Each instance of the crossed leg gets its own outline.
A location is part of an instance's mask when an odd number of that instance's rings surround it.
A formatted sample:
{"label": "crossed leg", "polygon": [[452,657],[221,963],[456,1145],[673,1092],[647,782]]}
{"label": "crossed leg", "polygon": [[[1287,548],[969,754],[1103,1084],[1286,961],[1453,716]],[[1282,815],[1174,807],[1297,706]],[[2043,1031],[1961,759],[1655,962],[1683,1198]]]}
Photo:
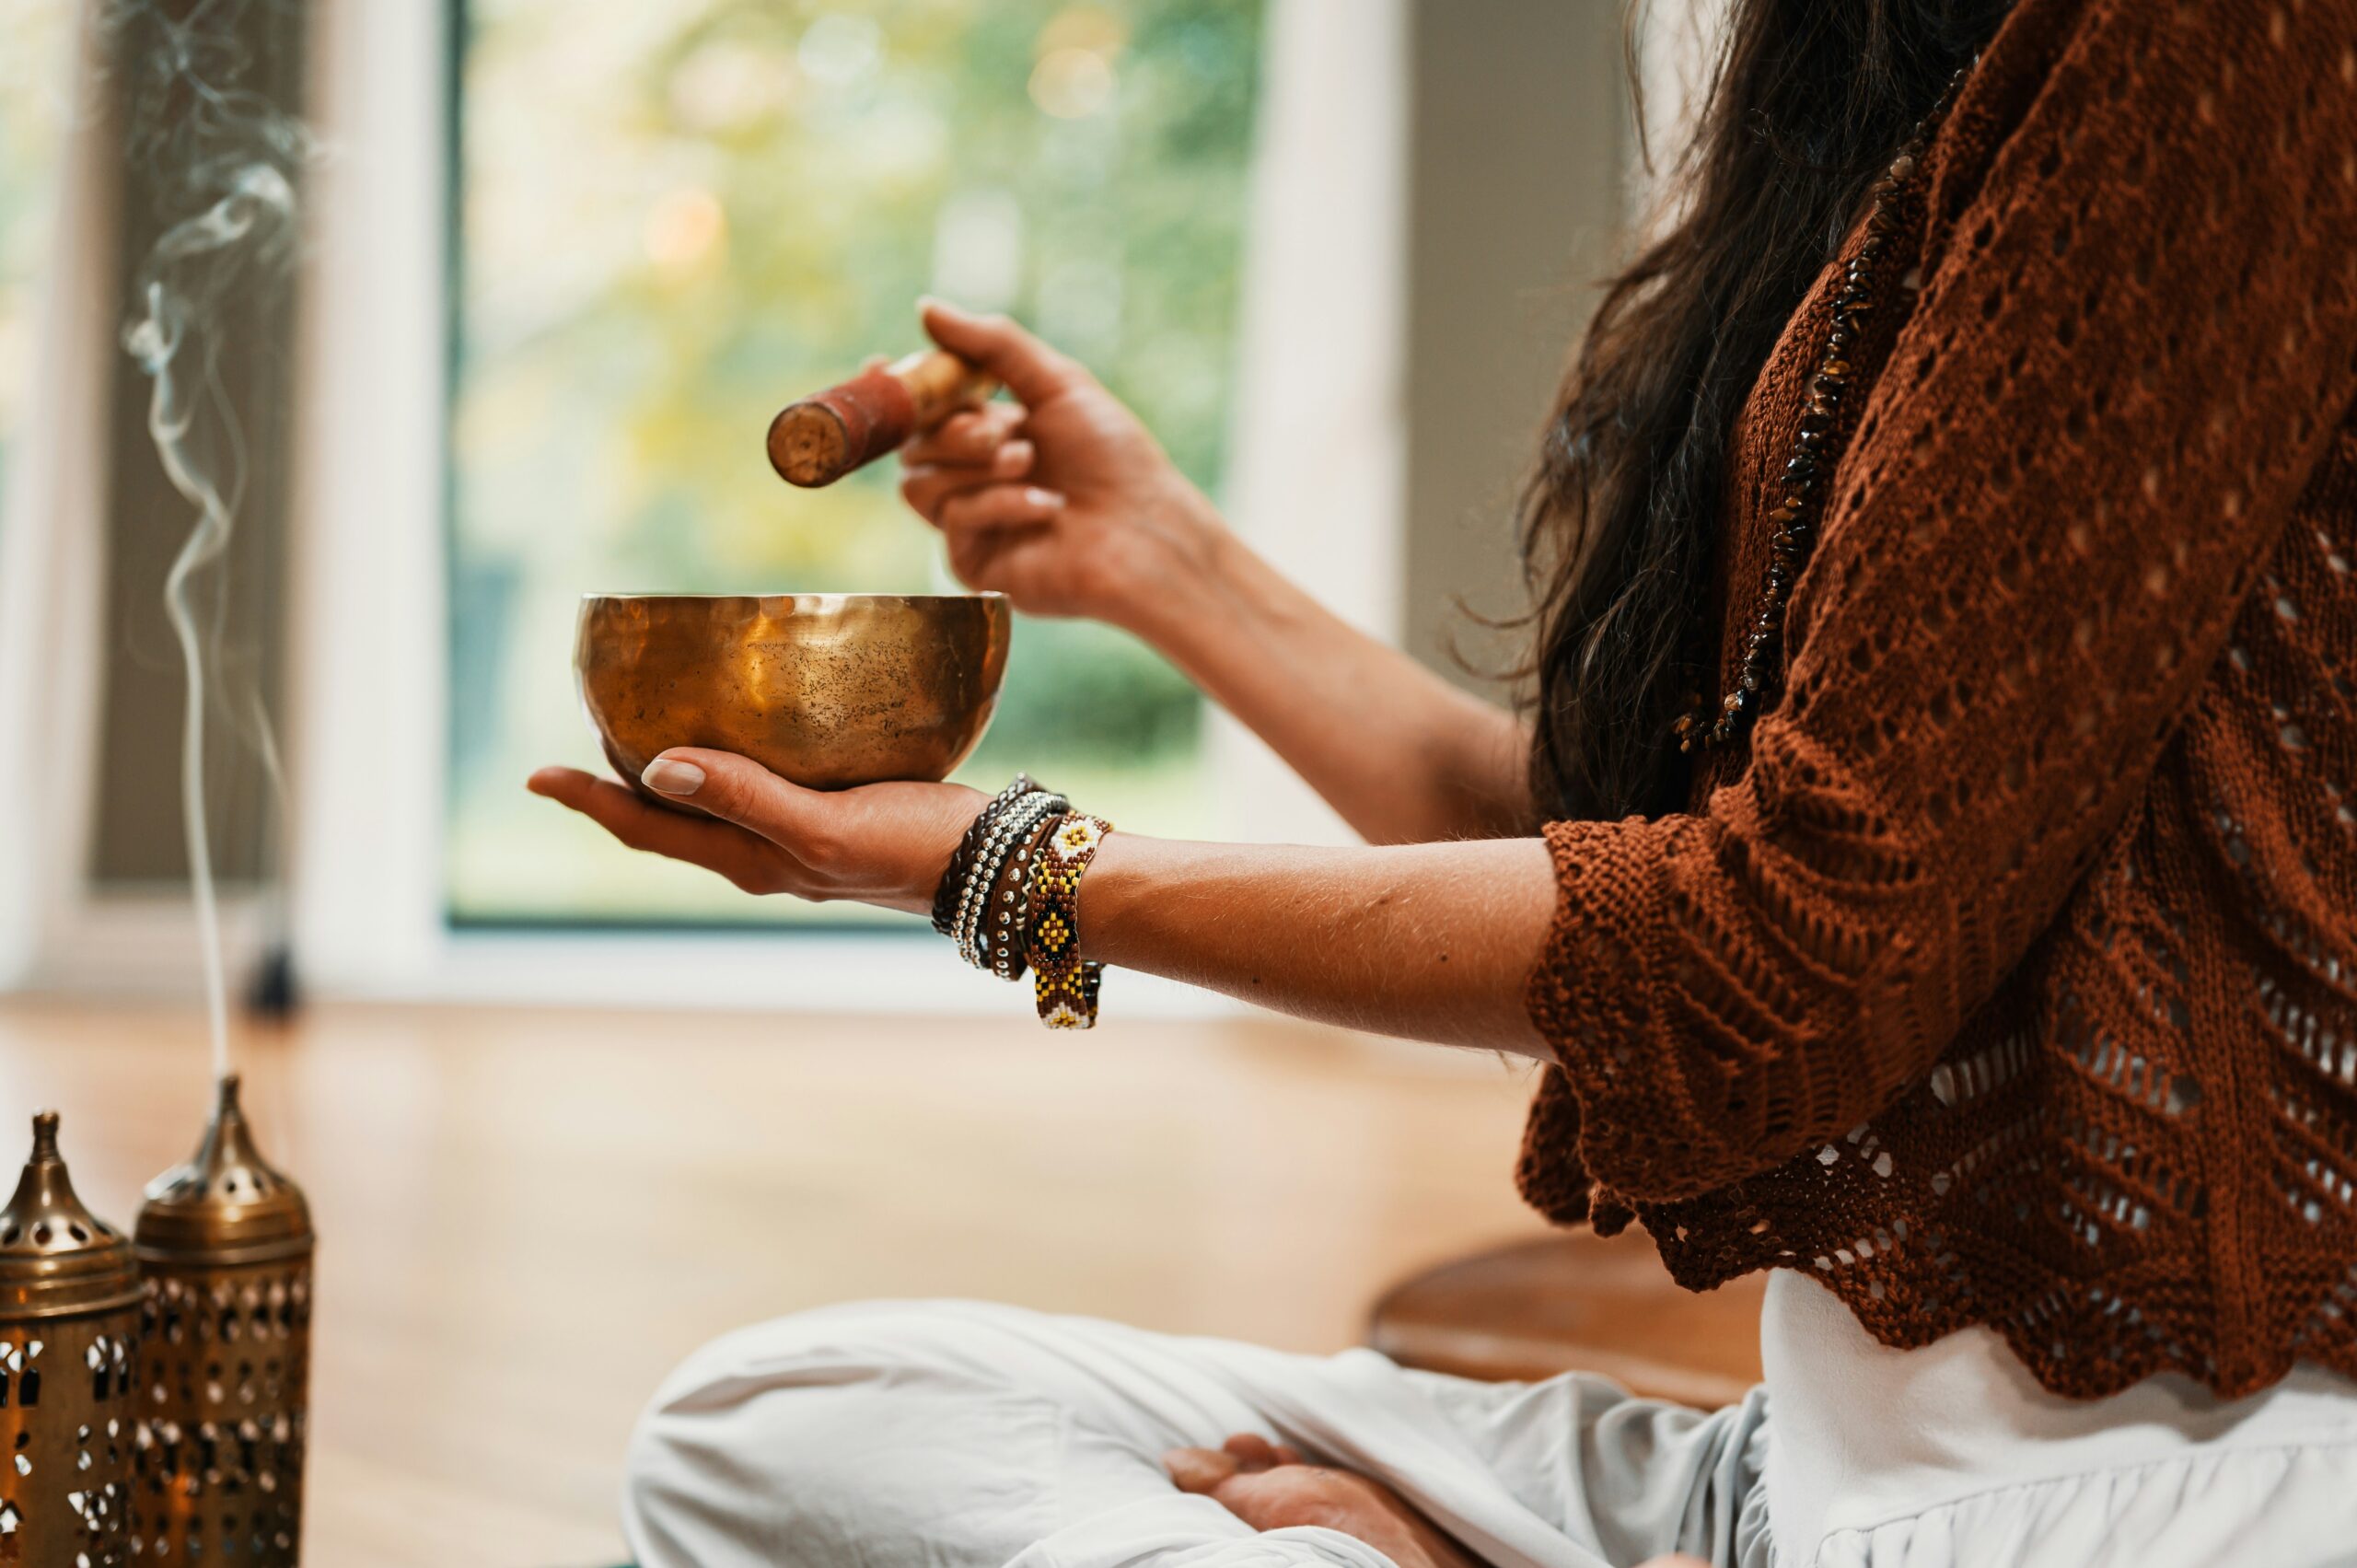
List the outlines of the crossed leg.
{"label": "crossed leg", "polygon": [[644,1568],[772,1568],[856,1562],[866,1568],[1614,1568],[1683,1548],[1728,1568],[1766,1562],[1759,1401],[1712,1415],[1631,1398],[1604,1380],[1574,1375],[1538,1385],[1485,1385],[1410,1372],[1367,1351],[1318,1358],[974,1303],[878,1303],[806,1313],[729,1335],[691,1358],[659,1392],[633,1443],[624,1525]]}

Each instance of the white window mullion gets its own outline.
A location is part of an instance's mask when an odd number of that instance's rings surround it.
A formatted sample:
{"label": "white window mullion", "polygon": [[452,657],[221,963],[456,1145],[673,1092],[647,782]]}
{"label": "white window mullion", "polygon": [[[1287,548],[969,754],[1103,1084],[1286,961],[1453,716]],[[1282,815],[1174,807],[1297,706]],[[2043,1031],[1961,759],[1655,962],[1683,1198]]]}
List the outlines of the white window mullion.
{"label": "white window mullion", "polygon": [[351,0],[315,11],[313,118],[326,156],[308,184],[310,246],[298,327],[298,445],[289,516],[293,624],[288,680],[292,941],[302,978],[326,992],[396,993],[426,985],[442,955],[442,812],[446,719],[445,532],[448,47],[446,6],[427,0]]}
{"label": "white window mullion", "polygon": [[77,958],[88,954],[89,901],[87,880],[104,657],[103,598],[108,401],[116,339],[113,321],[115,145],[95,101],[105,77],[96,65],[93,29],[79,27],[67,70],[75,83],[42,295],[28,424],[17,439],[0,524],[0,984],[69,985]]}
{"label": "white window mullion", "polygon": [[[1269,0],[1239,350],[1239,376],[1225,499],[1233,526],[1254,549],[1352,624],[1388,642],[1399,640],[1405,534],[1406,253],[1409,71],[1407,0]],[[1223,712],[1210,714],[1211,776],[1223,780],[1223,830],[1239,839],[1334,843],[1356,842],[1349,827],[1260,742]]]}

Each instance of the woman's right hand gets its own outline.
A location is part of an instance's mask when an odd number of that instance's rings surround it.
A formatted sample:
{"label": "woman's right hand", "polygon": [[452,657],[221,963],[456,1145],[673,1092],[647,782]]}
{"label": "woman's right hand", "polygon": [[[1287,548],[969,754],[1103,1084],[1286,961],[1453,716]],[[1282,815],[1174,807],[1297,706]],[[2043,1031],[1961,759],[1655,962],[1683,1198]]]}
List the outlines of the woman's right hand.
{"label": "woman's right hand", "polygon": [[1366,838],[1393,842],[1518,834],[1530,828],[1527,735],[1514,716],[1478,701],[1333,615],[1230,534],[1205,495],[1180,474],[1140,421],[1082,367],[1002,317],[978,318],[929,301],[923,323],[935,342],[996,375],[1018,401],[955,416],[903,448],[908,502],[946,534],[952,570],[970,587],[1002,591],[1030,614],[1098,619],[1138,635],[1266,742]]}
{"label": "woman's right hand", "polygon": [[975,317],[935,300],[923,309],[923,327],[935,342],[1002,379],[1017,401],[954,416],[903,447],[903,494],[911,506],[945,533],[951,569],[970,588],[1004,592],[1018,610],[1041,616],[1094,618],[1148,635],[1152,610],[1190,577],[1209,575],[1226,531],[1207,497],[1182,475],[1140,421],[1086,369],[1004,317]]}

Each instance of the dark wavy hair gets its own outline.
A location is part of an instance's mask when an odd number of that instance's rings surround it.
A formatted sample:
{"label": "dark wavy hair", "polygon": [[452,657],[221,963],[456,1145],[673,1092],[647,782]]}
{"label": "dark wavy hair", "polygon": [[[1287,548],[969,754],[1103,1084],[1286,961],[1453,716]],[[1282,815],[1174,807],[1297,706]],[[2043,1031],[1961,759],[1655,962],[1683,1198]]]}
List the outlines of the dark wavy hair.
{"label": "dark wavy hair", "polygon": [[1786,321],[1860,210],[1867,190],[1954,75],[1992,35],[2012,0],[1733,0],[1690,141],[1670,169],[1675,205],[1664,227],[1609,285],[1566,377],[1520,508],[1521,549],[1534,600],[1532,796],[1549,818],[1656,815],[1681,807],[1689,779],[1670,732],[1677,715],[1712,686],[1715,630],[1707,624],[1729,444],[1736,416]]}

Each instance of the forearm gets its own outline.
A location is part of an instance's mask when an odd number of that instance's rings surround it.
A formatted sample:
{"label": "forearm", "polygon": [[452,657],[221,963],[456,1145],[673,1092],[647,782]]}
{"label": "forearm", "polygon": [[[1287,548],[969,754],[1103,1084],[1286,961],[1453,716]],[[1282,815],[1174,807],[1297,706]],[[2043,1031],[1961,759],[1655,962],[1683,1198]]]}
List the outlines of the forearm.
{"label": "forearm", "polygon": [[[1526,985],[1555,918],[1556,877],[1547,847],[1536,838],[1328,849],[1192,843],[1114,832],[1105,836],[1080,884],[1077,920],[1082,953],[1092,958],[1211,988],[1307,1018],[1428,1041],[1539,1055],[1544,1050],[1524,1006]],[[742,756],[679,747],[660,755],[642,777],[645,787],[690,809],[668,809],[621,785],[570,768],[542,769],[530,787],[591,817],[627,845],[707,867],[747,891],[853,900],[913,912],[930,908],[945,866],[984,798],[963,786],[896,781],[830,793],[797,787]]]}
{"label": "forearm", "polygon": [[945,346],[1001,377],[1020,404],[959,414],[904,448],[904,497],[944,532],[952,570],[971,587],[1005,592],[1023,611],[1108,621],[1142,636],[1274,749],[1365,837],[1387,842],[1527,834],[1538,826],[1523,781],[1528,742],[1512,717],[1460,693],[1400,654],[1358,633],[1281,577],[1230,535],[1208,498],[1176,469],[1142,424],[1086,371],[1004,319],[970,317],[934,301],[925,308],[926,329]]}
{"label": "forearm", "polygon": [[1325,848],[1224,845],[1157,840],[1119,831],[1108,836],[1081,884],[1079,919],[1083,949],[1090,958],[1221,992],[1298,1016],[1379,1034],[1549,1058],[1524,1005],[1525,984],[1545,942],[1556,902],[1550,854],[1538,839],[1380,847]]}
{"label": "forearm", "polygon": [[1215,701],[1258,735],[1364,837],[1380,844],[1530,833],[1537,825],[1525,777],[1529,740],[1515,716],[1454,688],[1411,657],[1352,628],[1231,538],[1217,534],[1202,564],[1157,595],[1137,629]]}

